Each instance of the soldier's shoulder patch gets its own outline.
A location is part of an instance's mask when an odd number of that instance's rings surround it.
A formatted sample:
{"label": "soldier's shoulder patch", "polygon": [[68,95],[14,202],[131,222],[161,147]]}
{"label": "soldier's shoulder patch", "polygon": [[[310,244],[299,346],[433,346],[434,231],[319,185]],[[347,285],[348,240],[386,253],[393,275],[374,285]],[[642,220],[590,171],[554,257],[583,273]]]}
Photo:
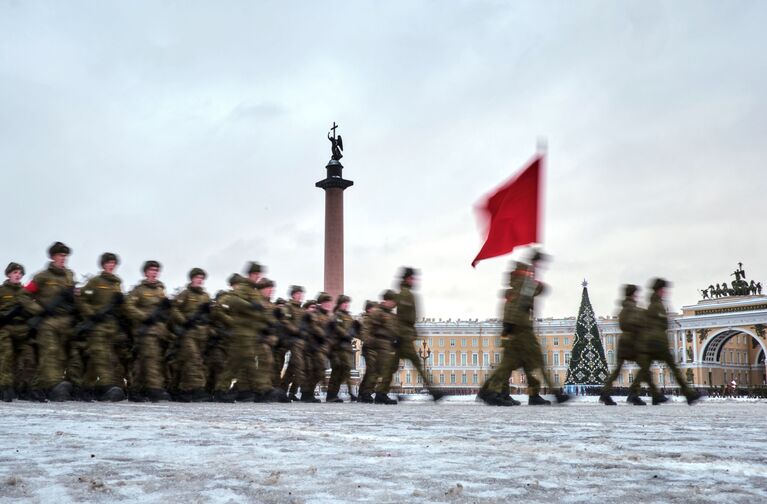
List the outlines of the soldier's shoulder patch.
{"label": "soldier's shoulder patch", "polygon": [[83,294],[87,295],[91,295],[95,292],[91,289],[87,289],[83,291]]}

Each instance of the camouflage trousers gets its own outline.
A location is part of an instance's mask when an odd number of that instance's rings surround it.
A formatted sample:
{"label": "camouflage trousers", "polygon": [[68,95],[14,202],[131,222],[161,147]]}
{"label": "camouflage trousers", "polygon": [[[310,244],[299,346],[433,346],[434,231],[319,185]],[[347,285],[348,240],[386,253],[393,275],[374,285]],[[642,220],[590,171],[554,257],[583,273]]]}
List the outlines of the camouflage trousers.
{"label": "camouflage trousers", "polygon": [[136,391],[144,391],[160,389],[164,389],[166,384],[166,372],[164,358],[164,349],[170,338],[167,330],[163,324],[154,324],[145,334],[135,336],[134,344],[136,349],[132,377],[132,389]]}
{"label": "camouflage trousers", "polygon": [[306,344],[304,340],[296,338],[292,343],[290,347],[290,355],[287,368],[280,383],[280,388],[287,391],[297,392],[300,385],[304,382],[306,374]]}
{"label": "camouflage trousers", "polygon": [[508,392],[508,382],[512,372],[520,367],[524,370],[528,384],[528,394],[532,396],[539,394],[541,384],[534,373],[539,370],[547,387],[554,390],[554,386],[549,374],[544,365],[541,348],[531,329],[520,331],[510,335],[506,334],[502,336],[503,354],[502,359],[498,366],[486,380],[482,387],[483,390],[489,390],[500,394]]}
{"label": "camouflage trousers", "polygon": [[177,358],[178,379],[177,384],[178,391],[187,392],[205,388],[206,382],[206,370],[203,360],[202,349],[207,340],[208,333],[207,327],[199,327],[187,331],[182,337],[178,345]]}
{"label": "camouflage trousers", "polygon": [[45,318],[40,324],[37,331],[36,338],[38,353],[38,368],[33,384],[34,389],[46,390],[55,386],[64,380],[67,363],[67,346],[71,337],[73,325],[73,318],[67,315],[58,315]]}
{"label": "camouflage trousers", "polygon": [[87,338],[88,357],[84,382],[84,386],[88,388],[115,386],[123,388],[124,384],[119,359],[114,343],[120,336],[120,331],[116,323],[107,323],[97,325],[89,334]]}
{"label": "camouflage trousers", "polygon": [[233,379],[237,381],[236,390],[244,392],[254,392],[257,372],[256,363],[256,352],[254,343],[255,337],[251,330],[234,330],[226,342],[226,366],[220,375],[215,387],[215,391],[227,392],[231,387]]}
{"label": "camouflage trousers", "polygon": [[382,391],[383,387],[379,384],[384,381],[386,373],[389,371],[390,363],[396,355],[393,343],[389,340],[381,338],[371,337],[363,348],[363,355],[365,358],[365,373],[361,383],[359,393],[361,394],[372,394],[377,391]]}
{"label": "camouflage trousers", "polygon": [[315,388],[318,384],[322,385],[325,381],[326,369],[328,361],[327,350],[323,347],[321,348],[309,348],[305,355],[305,379],[301,386],[301,391],[302,397],[313,396]]}
{"label": "camouflage trousers", "polygon": [[224,347],[220,344],[216,344],[208,349],[204,356],[204,360],[206,375],[207,391],[212,394],[216,389],[216,385],[225,371],[227,363],[227,356]]}
{"label": "camouflage trousers", "polygon": [[677,365],[669,349],[659,343],[654,349],[651,344],[648,351],[640,354],[638,362],[640,370],[635,381],[639,380],[640,373],[646,378],[642,381],[647,381],[656,392],[660,394],[651,382],[651,374],[650,367],[653,361],[657,361],[666,364],[677,383],[683,395],[688,397],[695,392],[689,386],[681,371]]}
{"label": "camouflage trousers", "polygon": [[24,323],[19,324],[8,324],[0,329],[0,389],[13,387],[19,395],[24,395],[30,390],[35,371],[35,356],[34,347],[28,342],[28,326]]}
{"label": "camouflage trousers", "polygon": [[[337,395],[340,389],[340,386],[344,383],[350,384],[351,380],[351,370],[353,363],[353,352],[351,342],[343,342],[331,349],[329,358],[331,366],[331,373],[328,384],[327,395]],[[352,394],[351,387],[348,392]]]}
{"label": "camouflage trousers", "polygon": [[381,378],[382,380],[381,385],[377,388],[377,392],[388,393],[391,387],[391,383],[394,373],[398,370],[400,360],[409,360],[420,376],[425,386],[430,387],[430,380],[425,374],[421,360],[416,351],[415,346],[415,341],[417,334],[415,327],[404,324],[399,324],[399,340],[394,350],[394,355],[390,356],[386,365],[384,365],[385,373]]}
{"label": "camouflage trousers", "polygon": [[640,355],[635,350],[635,342],[629,340],[622,335],[619,340],[617,353],[618,357],[617,365],[605,382],[602,393],[606,395],[610,395],[614,383],[617,379],[626,361],[635,361],[640,365],[640,369],[630,385],[629,390],[630,394],[638,394],[642,382],[646,382],[653,397],[659,396],[660,392],[653,382],[650,370],[651,360],[649,363],[643,360]]}
{"label": "camouflage trousers", "polygon": [[271,377],[272,377],[272,386],[276,389],[281,387],[283,371],[285,367],[285,360],[286,356],[290,350],[290,345],[281,342],[273,348],[273,362],[274,364]]}

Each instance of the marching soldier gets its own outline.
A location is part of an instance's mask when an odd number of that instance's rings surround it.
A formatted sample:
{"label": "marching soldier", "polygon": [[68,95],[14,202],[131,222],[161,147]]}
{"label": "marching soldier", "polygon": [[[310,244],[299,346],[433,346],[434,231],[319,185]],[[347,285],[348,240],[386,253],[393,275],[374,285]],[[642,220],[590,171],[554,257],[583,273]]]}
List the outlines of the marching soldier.
{"label": "marching soldier", "polygon": [[[625,297],[622,303],[622,309],[619,315],[619,326],[622,332],[619,339],[617,353],[618,360],[617,366],[605,382],[603,390],[599,400],[606,405],[616,405],[610,395],[613,383],[619,375],[625,361],[641,361],[640,357],[643,353],[643,333],[645,329],[646,312],[637,306],[637,298],[638,287],[634,285],[626,285],[624,289]],[[639,391],[642,381],[647,382],[653,397],[660,397],[660,393],[653,382],[648,367],[641,367],[630,387],[627,401],[635,405],[645,405],[644,401],[639,397]]]}
{"label": "marching soldier", "polygon": [[374,369],[376,364],[376,357],[374,347],[373,336],[371,330],[371,313],[378,307],[375,302],[368,300],[365,304],[364,312],[362,316],[360,335],[359,339],[362,343],[361,354],[365,362],[365,373],[359,387],[359,402],[370,403],[374,402],[373,393],[376,385],[374,381],[376,374]]}
{"label": "marching soldier", "polygon": [[273,375],[275,367],[274,350],[278,343],[277,328],[278,321],[284,317],[282,310],[278,308],[271,302],[271,298],[275,284],[272,280],[262,277],[255,286],[257,291],[257,301],[260,305],[257,329],[256,351],[257,367],[255,394],[254,401],[259,402],[288,402],[286,391],[273,387]]}
{"label": "marching soldier", "polygon": [[48,268],[38,273],[25,288],[43,308],[43,313],[29,321],[35,333],[38,355],[38,367],[33,386],[35,390],[34,395],[39,398],[43,393],[50,401],[66,401],[72,399],[72,381],[66,381],[65,377],[81,382],[82,377],[81,370],[76,365],[67,370],[68,347],[71,341],[74,322],[74,273],[65,266],[72,249],[60,242],[56,242],[47,250],[51,261]]}
{"label": "marching soldier", "polygon": [[[422,379],[424,384],[429,390],[435,401],[441,399],[444,394],[431,386],[430,380],[424,372],[422,363],[415,350],[415,341],[418,335],[415,326],[417,318],[417,309],[415,296],[412,291],[415,284],[416,270],[407,266],[402,270],[400,290],[397,296],[396,312],[398,324],[397,342],[395,346],[396,357],[390,361],[390,369],[382,379],[390,380],[398,368],[400,360],[409,360]],[[385,389],[388,393],[389,386]]]}
{"label": "marching soldier", "polygon": [[[27,325],[27,318],[42,313],[42,308],[34,302],[22,285],[21,281],[25,273],[24,267],[20,264],[12,262],[5,269],[6,280],[0,287],[0,399],[6,402],[10,402],[17,396],[24,399],[31,398],[31,387],[35,371],[35,356],[34,349],[29,340],[29,329]],[[44,397],[38,397],[37,400],[44,400]]]}
{"label": "marching soldier", "polygon": [[304,293],[304,288],[300,286],[291,286],[289,293],[290,298],[285,306],[285,317],[282,322],[285,333],[289,340],[290,357],[287,368],[280,383],[280,389],[287,391],[289,401],[299,401],[295,393],[300,385],[304,380],[306,366],[305,361],[306,343],[304,339],[304,333],[301,329],[305,313],[302,304]]}
{"label": "marching soldier", "polygon": [[[528,380],[528,405],[547,405],[551,403],[540,396],[540,383],[533,373],[540,369],[547,387],[554,389],[548,373],[544,366],[541,347],[535,336],[533,329],[534,299],[544,291],[544,284],[535,279],[536,264],[546,257],[540,252],[536,250],[531,258],[531,267],[519,262],[510,275],[509,288],[506,292],[507,300],[504,311],[504,332],[502,338],[504,350],[503,358],[497,369],[488,379],[479,396],[486,404],[508,406],[515,404],[501,394],[504,390],[504,382],[508,383],[508,378],[514,369],[523,368]],[[560,391],[555,394],[559,404],[569,400],[569,396]]]}
{"label": "marching soldier", "polygon": [[[667,312],[663,301],[665,290],[671,284],[665,280],[658,278],[653,281],[650,301],[646,313],[646,336],[645,353],[641,356],[640,366],[644,372],[649,374],[649,367],[653,361],[660,361],[668,366],[687,401],[690,406],[700,399],[700,394],[689,387],[680,370],[677,366],[669,350],[667,333],[668,329],[668,321]],[[653,399],[653,405],[660,404],[668,399],[659,392]]]}
{"label": "marching soldier", "polygon": [[[348,311],[351,300],[347,295],[340,295],[337,299],[331,326],[329,345],[329,355],[331,366],[331,373],[328,385],[326,403],[342,403],[343,401],[338,395],[342,383],[351,383],[351,371],[353,355],[352,342],[353,337],[352,332],[355,321]],[[349,395],[353,395],[349,386]]]}
{"label": "marching soldier", "polygon": [[[371,372],[369,383],[374,384],[376,393],[373,401],[377,404],[395,405],[397,401],[388,396],[392,375],[398,362],[398,357],[395,346],[399,335],[399,324],[393,310],[397,305],[397,294],[391,290],[387,290],[382,295],[382,299],[377,309],[370,314],[370,356],[373,357],[372,362],[367,362],[366,380]],[[360,402],[371,402],[367,396]]]}
{"label": "marching soldier", "polygon": [[198,402],[206,400],[208,396],[205,388],[206,382],[206,370],[203,361],[203,356],[210,334],[210,316],[211,306],[210,297],[204,289],[204,282],[207,275],[205,271],[200,268],[193,268],[189,273],[190,284],[174,299],[170,317],[177,328],[177,340],[176,344],[178,364],[178,389],[175,399],[181,402]]}
{"label": "marching soldier", "polygon": [[100,258],[101,273],[91,278],[81,290],[78,299],[78,308],[85,321],[76,327],[76,335],[84,335],[75,339],[84,339],[87,343],[88,358],[86,368],[86,391],[97,399],[103,401],[121,401],[125,399],[123,388],[125,384],[122,370],[115,345],[125,338],[120,322],[120,318],[124,299],[121,280],[114,272],[119,262],[117,254],[106,252]]}
{"label": "marching soldier", "polygon": [[325,379],[328,356],[328,333],[333,301],[332,296],[323,292],[318,295],[315,311],[308,311],[307,327],[308,337],[308,358],[306,359],[307,369],[305,380],[301,387],[301,402],[321,402],[314,397],[314,391],[317,385],[321,386]]}
{"label": "marching soldier", "polygon": [[164,368],[164,351],[172,340],[172,336],[166,325],[170,315],[171,302],[166,296],[165,286],[159,279],[160,263],[153,260],[145,261],[142,270],[146,278],[127,295],[126,312],[134,324],[134,352],[133,381],[129,399],[140,402],[147,400],[154,402],[171,400],[170,396],[166,390],[166,374]]}

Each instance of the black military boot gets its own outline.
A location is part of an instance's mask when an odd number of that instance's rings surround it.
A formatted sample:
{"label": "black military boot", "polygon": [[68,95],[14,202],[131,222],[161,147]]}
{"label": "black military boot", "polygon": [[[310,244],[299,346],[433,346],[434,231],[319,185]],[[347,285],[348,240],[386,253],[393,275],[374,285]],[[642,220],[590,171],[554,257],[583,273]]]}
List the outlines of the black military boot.
{"label": "black military boot", "polygon": [[72,384],[67,381],[63,381],[58,384],[50,389],[47,393],[47,397],[49,401],[54,402],[61,402],[68,401],[72,400],[71,391],[72,393]]}
{"label": "black military boot", "polygon": [[308,393],[304,394],[303,391],[300,400],[301,402],[310,403],[319,403],[322,401],[321,400],[315,397],[313,393]]}
{"label": "black military boot", "polygon": [[[244,390],[246,391],[237,391],[235,398],[236,402],[263,402],[263,396],[260,394],[257,395],[254,391],[250,391]],[[257,397],[260,400],[256,401]]]}
{"label": "black military boot", "polygon": [[170,395],[166,390],[157,388],[159,389],[151,389],[147,390],[147,397],[149,401],[154,403],[163,401],[161,402],[169,401],[172,399]]}
{"label": "black military boot", "polygon": [[148,402],[149,400],[148,398],[142,391],[133,389],[135,390],[129,390],[128,395],[128,400],[131,402]]}
{"label": "black military boot", "polygon": [[3,389],[0,392],[0,399],[4,402],[12,402],[16,397],[16,395],[13,388],[12,387],[8,387]]}
{"label": "black military boot", "polygon": [[686,397],[686,398],[688,405],[692,405],[696,402],[701,399],[701,394],[697,391],[692,390]]}
{"label": "black military boot", "polygon": [[337,393],[328,393],[326,397],[326,403],[343,403],[344,401],[340,398],[338,397]]}
{"label": "black military boot", "polygon": [[192,391],[179,391],[179,392],[173,395],[173,400],[177,402],[189,403],[192,402]]}
{"label": "black military boot", "polygon": [[493,406],[501,405],[501,399],[499,394],[490,390],[486,389],[480,389],[479,394],[478,392],[477,398],[483,402],[488,405],[495,405]]}
{"label": "black military boot", "polygon": [[358,402],[359,399],[358,396],[353,394],[354,393],[349,392],[350,400],[352,402]]}
{"label": "black military boot", "polygon": [[570,400],[571,396],[570,395],[560,391],[559,393],[555,394],[555,397],[557,401],[557,403],[561,404],[566,402]]}
{"label": "black military boot", "polygon": [[636,394],[629,394],[626,401],[636,406],[643,406],[647,404]]}
{"label": "black military boot", "polygon": [[[124,391],[120,387],[114,386],[106,386],[102,388],[100,395],[98,393],[98,401],[103,402],[119,402],[125,400],[126,397]],[[97,393],[99,392],[97,389]]]}
{"label": "black military boot", "polygon": [[361,403],[365,403],[370,404],[374,403],[374,398],[372,394],[367,392],[363,393],[361,393],[359,397],[359,402]]}
{"label": "black military boot", "polygon": [[516,406],[521,405],[521,402],[516,400],[508,393],[505,393],[500,395],[500,399],[503,403],[502,406]]}
{"label": "black military boot", "polygon": [[191,395],[191,402],[209,402],[211,398],[209,393],[203,388],[193,389],[190,393]]}
{"label": "black military boot", "polygon": [[288,398],[285,390],[280,388],[274,388],[267,393],[268,402],[273,402],[286,403],[291,401]]}
{"label": "black military boot", "polygon": [[376,393],[374,401],[375,404],[396,405],[397,401],[389,397],[388,394],[380,393]]}
{"label": "black military boot", "polygon": [[73,386],[72,391],[72,399],[76,401],[85,402],[94,402],[94,395],[92,390],[79,386]]}
{"label": "black military boot", "polygon": [[528,401],[528,405],[550,405],[551,403],[550,401],[543,398],[538,394],[533,395],[529,396]]}
{"label": "black military boot", "polygon": [[299,398],[295,393],[291,393],[289,396],[289,401],[293,402],[297,402],[301,400]]}
{"label": "black military boot", "polygon": [[235,403],[235,395],[231,392],[218,390],[214,392],[213,398],[213,402],[228,403]]}
{"label": "black military boot", "polygon": [[446,396],[446,394],[442,391],[438,389],[434,388],[429,388],[429,392],[432,396],[434,401],[436,402],[440,400]]}
{"label": "black military boot", "polygon": [[661,394],[652,398],[652,405],[659,405],[664,403],[668,401],[669,399],[665,395]]}
{"label": "black military boot", "polygon": [[609,394],[603,393],[599,396],[599,401],[608,406],[618,405],[617,404],[614,400],[613,400]]}
{"label": "black military boot", "polygon": [[40,402],[44,403],[48,401],[47,397],[44,391],[38,389],[34,389],[29,392],[28,396],[28,400],[32,402]]}

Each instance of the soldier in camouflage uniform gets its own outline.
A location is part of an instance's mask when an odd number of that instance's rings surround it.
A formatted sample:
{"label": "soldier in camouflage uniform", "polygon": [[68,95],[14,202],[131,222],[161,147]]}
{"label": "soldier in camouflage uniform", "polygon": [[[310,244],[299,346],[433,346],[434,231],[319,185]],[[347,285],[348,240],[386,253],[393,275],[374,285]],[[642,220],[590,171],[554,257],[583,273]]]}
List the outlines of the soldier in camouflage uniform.
{"label": "soldier in camouflage uniform", "polygon": [[[345,295],[341,295],[337,298],[329,334],[329,356],[331,367],[331,373],[328,385],[326,399],[326,403],[342,403],[343,401],[338,395],[342,383],[347,383],[347,387],[351,379],[350,375],[353,362],[353,352],[352,345],[354,320],[348,310],[351,299]],[[348,393],[352,395],[351,386]]]}
{"label": "soldier in camouflage uniform", "polygon": [[178,365],[178,381],[175,399],[181,402],[200,402],[209,398],[205,388],[206,384],[206,370],[203,361],[203,355],[211,333],[210,322],[211,300],[204,288],[204,282],[207,275],[201,268],[193,268],[189,273],[190,284],[173,300],[171,311],[171,319],[175,326],[177,339],[176,344]]}
{"label": "soldier in camouflage uniform", "polygon": [[[535,279],[535,270],[538,262],[545,257],[542,253],[535,251],[531,259],[532,267],[519,262],[510,275],[509,290],[506,291],[507,301],[504,308],[504,330],[501,338],[504,351],[502,360],[495,372],[487,379],[478,397],[488,404],[508,406],[515,405],[509,401],[510,397],[504,397],[502,393],[513,369],[523,368],[528,380],[528,405],[547,405],[551,403],[540,396],[540,383],[533,373],[539,369],[548,387],[555,390],[543,361],[541,348],[533,330],[534,298],[544,292],[544,285]],[[556,395],[557,401],[563,403],[570,398],[559,389]]]}
{"label": "soldier in camouflage uniform", "polygon": [[[418,336],[415,326],[417,319],[417,309],[415,296],[412,291],[415,284],[416,270],[407,266],[402,270],[400,290],[397,296],[397,305],[396,312],[398,323],[398,337],[395,347],[396,357],[390,361],[390,368],[383,378],[385,380],[390,380],[398,368],[400,360],[409,360],[422,379],[424,384],[429,390],[435,401],[441,399],[444,393],[432,387],[429,378],[424,372],[422,363],[415,349],[415,341]],[[388,392],[390,384],[383,388]]]}
{"label": "soldier in camouflage uniform", "polygon": [[[370,347],[370,354],[371,360],[366,363],[366,381],[370,373],[369,381],[375,388],[376,393],[374,399],[375,404],[397,404],[397,401],[388,396],[391,381],[392,369],[396,370],[395,366],[399,359],[396,350],[396,343],[399,337],[400,326],[393,310],[397,305],[397,294],[391,290],[387,290],[382,295],[382,300],[379,304],[377,309],[373,310],[370,315],[369,325],[370,335],[368,339]],[[368,396],[361,398],[361,402],[370,402]]]}
{"label": "soldier in camouflage uniform", "polygon": [[287,368],[280,383],[280,388],[287,391],[289,401],[299,401],[295,393],[300,385],[304,380],[306,366],[305,361],[306,343],[304,337],[304,333],[301,329],[305,314],[302,304],[304,293],[303,286],[291,286],[289,293],[290,298],[285,306],[285,317],[282,321],[284,331],[289,340],[290,357]]}
{"label": "soldier in camouflage uniform", "polygon": [[124,299],[121,279],[113,273],[120,261],[114,253],[103,253],[100,259],[101,273],[91,278],[81,290],[78,299],[78,308],[85,321],[76,327],[76,334],[82,334],[87,342],[88,354],[85,389],[97,399],[104,401],[120,401],[125,399],[124,389],[125,383],[116,347],[125,337],[123,329],[119,323]]}
{"label": "soldier in camouflage uniform", "polygon": [[153,402],[170,400],[171,398],[165,388],[167,377],[164,364],[165,349],[172,343],[173,337],[167,327],[171,302],[167,297],[164,284],[159,281],[160,263],[153,260],[145,261],[142,270],[146,278],[128,294],[124,309],[134,324],[133,337],[135,359],[133,369],[133,381],[129,396],[131,400],[140,401],[148,400]]}
{"label": "soldier in camouflage uniform", "polygon": [[[599,400],[606,405],[617,405],[610,396],[613,382],[617,379],[623,366],[626,361],[640,361],[640,355],[644,354],[643,345],[643,333],[645,329],[645,311],[638,307],[636,298],[638,290],[637,285],[625,285],[624,290],[625,297],[622,303],[622,308],[618,318],[620,328],[622,332],[619,338],[617,352],[617,366],[606,380]],[[642,381],[648,382],[653,398],[661,395],[655,386],[648,368],[640,368],[640,372],[636,376],[630,387],[627,401],[635,405],[645,405],[644,401],[639,397],[639,391]]]}
{"label": "soldier in camouflage uniform", "polygon": [[5,269],[6,280],[0,287],[0,399],[6,402],[10,402],[16,397],[29,398],[35,370],[35,358],[34,349],[29,340],[29,329],[26,322],[29,317],[40,314],[43,310],[38,304],[34,302],[22,285],[21,281],[25,272],[21,264],[11,262]]}
{"label": "soldier in camouflage uniform", "polygon": [[82,378],[82,371],[77,362],[69,362],[75,365],[67,368],[68,352],[72,338],[74,322],[74,289],[75,285],[73,272],[66,267],[66,261],[71,252],[70,248],[60,242],[56,242],[48,250],[51,261],[48,268],[38,273],[25,288],[42,307],[44,311],[36,320],[31,318],[30,323],[35,331],[38,356],[38,369],[33,385],[35,398],[45,394],[50,401],[64,401],[72,399],[72,382],[65,381],[65,377],[81,382]]}
{"label": "soldier in camouflage uniform", "polygon": [[323,292],[318,295],[315,311],[307,311],[308,318],[307,323],[307,358],[305,362],[307,367],[305,380],[301,387],[301,402],[320,402],[320,400],[314,397],[314,391],[318,384],[322,386],[325,380],[328,357],[328,335],[333,299],[329,294]]}
{"label": "soldier in camouflage uniform", "polygon": [[258,297],[257,302],[261,305],[257,327],[256,351],[257,367],[255,394],[254,401],[259,402],[288,402],[286,392],[273,386],[273,375],[275,368],[274,353],[279,339],[277,335],[278,327],[278,322],[284,318],[284,312],[270,301],[275,285],[271,279],[261,278],[255,286]]}
{"label": "soldier in camouflage uniform", "polygon": [[[641,355],[639,364],[645,374],[649,374],[649,369],[653,361],[659,361],[666,364],[669,368],[687,401],[691,405],[700,398],[700,393],[690,388],[669,350],[667,333],[668,329],[668,316],[663,300],[665,290],[670,284],[666,280],[659,278],[653,281],[652,292],[646,314],[646,339],[644,351]],[[668,399],[659,392],[653,399],[653,405],[660,404]]]}
{"label": "soldier in camouflage uniform", "polygon": [[[206,390],[209,396],[214,396],[217,384],[225,372],[227,361],[226,349],[227,343],[230,338],[233,319],[221,305],[226,296],[231,294],[231,290],[227,291],[222,290],[218,292],[211,308],[211,332],[204,354],[204,361],[206,372]],[[235,273],[227,279],[231,288],[235,285],[242,277]]]}
{"label": "soldier in camouflage uniform", "polygon": [[371,330],[371,314],[378,307],[375,302],[368,300],[365,304],[364,314],[362,316],[360,335],[360,339],[362,344],[361,354],[365,362],[365,373],[360,384],[358,393],[359,393],[359,402],[370,403],[374,402],[373,394],[375,389],[375,381],[376,374],[374,369],[376,364],[376,357],[374,347],[373,336]]}

